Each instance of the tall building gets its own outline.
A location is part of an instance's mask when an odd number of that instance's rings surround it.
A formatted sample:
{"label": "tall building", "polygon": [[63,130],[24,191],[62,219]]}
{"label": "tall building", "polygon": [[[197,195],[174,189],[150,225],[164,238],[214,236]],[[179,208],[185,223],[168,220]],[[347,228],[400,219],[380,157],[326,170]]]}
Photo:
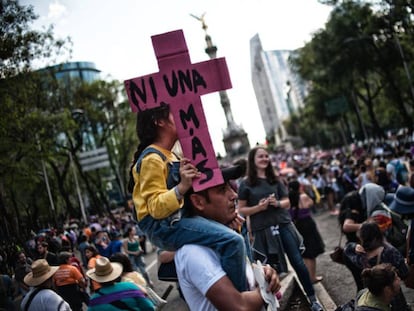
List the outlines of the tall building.
{"label": "tall building", "polygon": [[277,145],[282,143],[288,136],[282,122],[287,119],[295,112],[304,105],[304,99],[307,93],[306,85],[300,77],[292,72],[289,66],[288,59],[293,52],[288,50],[284,50],[264,51],[258,33],[250,41],[251,69],[252,81],[260,113],[267,138],[273,140]]}
{"label": "tall building", "polygon": [[69,62],[67,63],[60,64],[52,67],[48,67],[48,69],[52,69],[55,73],[55,77],[60,80],[64,81],[70,85],[70,81],[76,79],[81,81],[90,83],[100,79],[100,70],[98,70],[93,62]]}
{"label": "tall building", "polygon": [[[247,153],[250,149],[250,145],[247,134],[243,128],[243,127],[235,123],[232,112],[229,98],[225,90],[219,91],[221,105],[222,105],[227,123],[227,128],[223,130],[223,141],[227,156],[231,158],[239,156]],[[207,34],[207,26],[204,19],[204,14],[200,17],[191,15],[202,23],[202,28],[205,32],[205,37],[206,45],[205,51],[208,56],[212,59],[216,58],[217,47],[213,44],[210,35]]]}

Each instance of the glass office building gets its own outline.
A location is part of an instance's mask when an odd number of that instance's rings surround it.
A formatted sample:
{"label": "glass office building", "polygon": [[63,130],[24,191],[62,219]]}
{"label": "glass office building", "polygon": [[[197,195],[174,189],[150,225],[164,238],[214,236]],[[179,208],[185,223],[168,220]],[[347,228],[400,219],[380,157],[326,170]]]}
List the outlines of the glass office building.
{"label": "glass office building", "polygon": [[264,51],[258,34],[250,40],[251,70],[252,82],[263,124],[267,137],[274,137],[277,144],[279,144],[288,136],[282,122],[287,119],[295,112],[304,105],[304,99],[307,93],[306,84],[290,68],[288,61],[289,57],[293,52],[289,50],[282,50]]}
{"label": "glass office building", "polygon": [[64,81],[69,84],[71,80],[79,80],[83,82],[91,83],[92,82],[100,79],[100,70],[98,70],[93,62],[69,62],[49,67],[44,70],[50,70],[55,72],[55,77],[59,80]]}

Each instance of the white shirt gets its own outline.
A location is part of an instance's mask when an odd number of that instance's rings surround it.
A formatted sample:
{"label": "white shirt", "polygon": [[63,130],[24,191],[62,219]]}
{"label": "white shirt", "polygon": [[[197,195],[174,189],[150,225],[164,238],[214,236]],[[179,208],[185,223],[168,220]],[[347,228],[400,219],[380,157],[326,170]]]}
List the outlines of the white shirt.
{"label": "white shirt", "polygon": [[[185,245],[178,250],[174,256],[179,284],[190,310],[205,311],[213,311],[217,310],[205,296],[210,287],[212,286],[226,274],[222,268],[220,263],[219,256],[210,248],[198,245]],[[253,272],[250,264],[247,264],[246,274],[250,287],[253,288],[255,282]]]}
{"label": "white shirt", "polygon": [[[38,292],[31,302],[28,311],[71,311],[69,304],[65,301],[64,301],[62,297],[52,290],[48,289],[43,289]],[[27,301],[33,292],[35,288],[33,286],[28,293],[27,293],[22,301],[21,306],[21,310],[25,310],[25,306]]]}

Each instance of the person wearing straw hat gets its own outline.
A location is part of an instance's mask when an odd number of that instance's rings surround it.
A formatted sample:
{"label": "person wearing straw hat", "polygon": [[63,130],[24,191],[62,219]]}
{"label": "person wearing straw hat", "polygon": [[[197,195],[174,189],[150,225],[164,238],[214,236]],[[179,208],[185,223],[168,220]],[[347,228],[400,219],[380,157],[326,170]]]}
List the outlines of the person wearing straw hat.
{"label": "person wearing straw hat", "polygon": [[52,277],[60,267],[56,266],[49,266],[48,262],[44,259],[38,259],[32,263],[31,267],[32,271],[27,274],[24,278],[24,283],[31,287],[31,288],[22,301],[21,306],[21,310],[26,311],[72,311],[68,303],[52,289],[53,285]]}
{"label": "person wearing straw hat", "polygon": [[155,306],[137,285],[131,282],[120,282],[123,269],[122,264],[115,262],[110,262],[108,258],[104,257],[101,257],[96,260],[96,265],[94,269],[91,269],[86,272],[87,276],[93,280],[99,283],[102,287],[99,289],[91,296],[88,308],[89,311],[130,310],[151,311],[155,310]]}

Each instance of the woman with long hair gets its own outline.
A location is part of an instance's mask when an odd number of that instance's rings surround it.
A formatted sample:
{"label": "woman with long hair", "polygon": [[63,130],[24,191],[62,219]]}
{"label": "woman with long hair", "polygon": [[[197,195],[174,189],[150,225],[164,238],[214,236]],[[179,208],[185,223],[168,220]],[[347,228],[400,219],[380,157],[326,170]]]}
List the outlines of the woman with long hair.
{"label": "woman with long hair", "polygon": [[[99,253],[97,249],[94,245],[90,245],[85,248],[85,256],[88,260],[87,269],[88,270],[95,268],[96,262],[98,258],[102,257]],[[90,292],[94,292],[100,288],[101,286],[99,283],[93,280],[90,280]]]}
{"label": "woman with long hair", "polygon": [[[258,146],[250,150],[248,157],[247,178],[240,183],[238,194],[239,198],[239,210],[242,215],[250,217],[251,229],[254,240],[253,245],[254,250],[261,250],[268,254],[275,254],[277,237],[279,237],[282,243],[283,249],[296,272],[310,302],[312,311],[316,311],[323,310],[316,298],[315,293],[310,275],[301,255],[302,238],[293,224],[289,213],[290,203],[287,190],[285,186],[276,175],[271,163],[268,152],[265,147]],[[277,254],[282,258],[284,253]]]}
{"label": "woman with long hair", "polygon": [[144,277],[149,287],[153,287],[153,284],[146,269],[146,265],[143,256],[143,251],[140,246],[139,238],[136,234],[136,230],[135,226],[130,226],[126,231],[124,237],[122,249],[124,253],[128,256],[131,263],[134,269],[138,269],[143,277]]}

